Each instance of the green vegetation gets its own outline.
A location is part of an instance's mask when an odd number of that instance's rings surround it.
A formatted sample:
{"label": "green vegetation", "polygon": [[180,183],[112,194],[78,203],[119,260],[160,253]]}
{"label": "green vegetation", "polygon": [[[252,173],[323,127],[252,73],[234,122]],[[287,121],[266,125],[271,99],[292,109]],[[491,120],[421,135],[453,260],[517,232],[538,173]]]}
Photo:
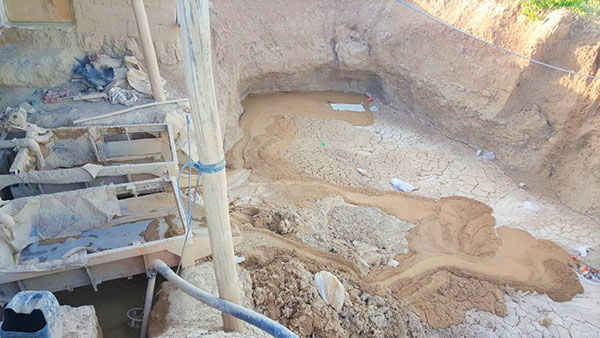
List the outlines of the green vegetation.
{"label": "green vegetation", "polygon": [[543,19],[548,11],[561,8],[567,8],[577,13],[582,15],[587,13],[596,15],[600,14],[600,0],[526,0],[522,2],[521,6],[523,14],[533,21]]}

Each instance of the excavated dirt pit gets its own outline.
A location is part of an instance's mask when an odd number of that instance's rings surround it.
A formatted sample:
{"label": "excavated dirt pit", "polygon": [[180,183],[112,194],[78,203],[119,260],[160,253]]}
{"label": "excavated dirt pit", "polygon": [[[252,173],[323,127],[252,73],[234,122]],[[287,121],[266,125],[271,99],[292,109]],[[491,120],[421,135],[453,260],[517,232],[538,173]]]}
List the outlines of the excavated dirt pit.
{"label": "excavated dirt pit", "polygon": [[[300,4],[288,1],[266,2],[214,1],[211,8],[215,84],[227,155],[232,222],[245,236],[235,253],[246,258],[239,268],[245,304],[281,322],[303,337],[597,337],[600,327],[600,287],[576,275],[571,259],[583,245],[596,246],[600,243],[598,177],[598,82],[545,69],[488,47],[414,13],[394,1],[344,2],[314,1]],[[484,39],[539,60],[587,74],[598,75],[598,24],[558,10],[539,22],[529,22],[520,14],[517,2],[504,0],[461,2],[413,0],[429,13]],[[220,330],[219,314],[165,284],[155,305],[150,333],[154,337],[226,336]],[[115,110],[108,104],[97,104],[93,110],[71,101],[31,116],[44,127],[65,125],[74,119]],[[314,273],[327,269],[339,278],[347,292],[340,312],[325,304],[317,290]],[[102,124],[162,122],[168,109],[183,122],[182,107],[165,106],[98,121]],[[294,93],[287,90],[335,90],[361,93],[368,90],[376,95],[377,112],[353,113],[332,111],[327,101],[368,104],[364,95],[333,92]],[[210,261],[185,270],[183,277],[213,294],[217,293]],[[408,194],[395,191],[389,183],[394,177],[410,183],[418,189]],[[185,145],[184,124],[179,123],[179,145]],[[495,159],[476,155],[477,150],[495,152]],[[185,93],[182,77],[169,82]],[[198,207],[195,219],[203,221],[202,209]],[[261,336],[259,331],[248,329],[248,336]]]}
{"label": "excavated dirt pit", "polygon": [[[303,337],[396,336],[430,337],[532,335],[593,337],[600,316],[592,308],[600,305],[600,287],[580,279],[574,270],[568,250],[583,239],[599,235],[593,220],[570,211],[553,200],[531,193],[499,168],[494,162],[476,155],[473,149],[443,136],[413,120],[406,114],[375,100],[378,112],[333,111],[328,103],[361,103],[366,107],[370,104],[365,95],[336,92],[289,92],[248,96],[242,103],[244,111],[239,123],[244,135],[227,153],[232,223],[241,230],[245,240],[236,249],[236,254],[247,258],[240,266],[241,274],[250,276],[251,282],[241,285],[257,310],[279,321]],[[318,293],[313,274],[323,270],[333,272],[346,287],[346,300],[340,312],[325,304]],[[213,330],[221,325],[218,316],[208,326],[189,316],[175,320],[162,319],[161,328],[150,332],[155,336],[167,337],[174,328]],[[162,306],[152,315],[160,317],[178,307],[178,290],[162,295]],[[395,192],[390,183],[391,178],[400,178],[418,188],[410,193]],[[526,202],[535,203],[539,210],[531,211]],[[204,286],[204,278],[191,281]]]}

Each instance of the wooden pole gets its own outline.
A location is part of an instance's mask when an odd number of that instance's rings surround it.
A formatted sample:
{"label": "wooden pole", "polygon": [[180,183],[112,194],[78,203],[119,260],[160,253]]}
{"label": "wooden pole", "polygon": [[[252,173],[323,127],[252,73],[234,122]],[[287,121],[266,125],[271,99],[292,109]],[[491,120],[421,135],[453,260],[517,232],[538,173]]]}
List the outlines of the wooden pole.
{"label": "wooden pole", "polygon": [[131,0],[132,5],[137,25],[144,56],[144,59],[148,73],[150,83],[153,96],[156,101],[165,101],[166,99],[163,87],[156,56],[146,12],[144,5],[143,0]]}
{"label": "wooden pole", "polygon": [[[223,144],[213,79],[211,48],[211,37],[208,0],[177,0],[177,10],[178,20],[181,27],[184,71],[186,86],[188,91],[192,117],[194,125],[194,136],[200,162],[205,165],[215,164],[224,160]],[[233,303],[240,304],[237,270],[235,264],[228,204],[226,176],[224,169],[214,173],[202,173],[202,187],[209,235],[216,278],[220,297]],[[224,331],[243,332],[243,322],[231,316],[223,314]]]}
{"label": "wooden pole", "polygon": [[132,111],[140,109],[147,108],[160,105],[172,104],[189,101],[186,97],[185,99],[176,99],[167,101],[157,102],[153,102],[146,104],[139,105],[120,110],[104,114],[76,120],[73,121],[73,124],[78,124],[96,120],[103,119],[126,113]]}

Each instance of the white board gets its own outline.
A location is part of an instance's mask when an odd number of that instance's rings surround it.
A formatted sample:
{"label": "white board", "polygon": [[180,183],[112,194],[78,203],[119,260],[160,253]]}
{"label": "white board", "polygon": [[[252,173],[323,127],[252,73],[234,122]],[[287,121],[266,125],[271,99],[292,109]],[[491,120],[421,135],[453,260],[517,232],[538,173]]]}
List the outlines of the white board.
{"label": "white board", "polygon": [[346,111],[361,112],[365,112],[365,107],[361,104],[351,104],[333,103],[329,103],[332,109],[338,111]]}

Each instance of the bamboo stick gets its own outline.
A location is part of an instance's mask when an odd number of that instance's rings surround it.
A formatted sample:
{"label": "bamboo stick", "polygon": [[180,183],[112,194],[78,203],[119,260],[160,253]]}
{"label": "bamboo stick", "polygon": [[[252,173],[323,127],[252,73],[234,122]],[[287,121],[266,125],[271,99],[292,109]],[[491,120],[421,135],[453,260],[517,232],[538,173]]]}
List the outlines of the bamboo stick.
{"label": "bamboo stick", "polygon": [[[182,35],[183,62],[186,85],[190,99],[191,113],[194,124],[194,134],[200,162],[204,164],[213,164],[218,163],[224,159],[224,153],[213,78],[211,47],[211,37],[208,0],[177,0],[177,13]],[[233,303],[240,304],[240,298],[237,272],[234,260],[234,253],[228,205],[226,174],[224,169],[215,173],[202,173],[202,187],[205,204],[207,224],[216,278],[220,297]],[[243,332],[243,322],[229,315],[223,314],[224,331]]]}
{"label": "bamboo stick", "polygon": [[188,101],[186,97],[185,99],[178,99],[166,101],[158,102],[154,102],[131,107],[121,110],[101,115],[75,120],[74,119],[73,124],[79,124],[91,121],[107,118],[126,113],[134,110],[151,107],[160,105],[171,104]]}
{"label": "bamboo stick", "polygon": [[148,73],[150,83],[153,96],[155,100],[161,102],[166,100],[163,87],[156,56],[146,12],[144,5],[143,0],[131,0],[134,13],[144,56],[144,59]]}

